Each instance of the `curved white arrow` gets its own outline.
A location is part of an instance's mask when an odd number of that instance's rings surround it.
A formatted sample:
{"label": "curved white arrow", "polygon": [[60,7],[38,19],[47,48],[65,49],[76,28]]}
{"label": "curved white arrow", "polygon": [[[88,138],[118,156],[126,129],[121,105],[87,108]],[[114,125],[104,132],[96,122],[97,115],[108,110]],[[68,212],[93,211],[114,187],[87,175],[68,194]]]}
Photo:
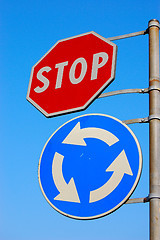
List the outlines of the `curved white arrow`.
{"label": "curved white arrow", "polygon": [[52,168],[52,173],[53,179],[58,191],[60,192],[54,199],[54,200],[58,200],[71,202],[75,202],[80,203],[80,201],[75,184],[74,180],[72,177],[68,184],[66,183],[64,178],[63,176],[62,169],[62,165],[64,157],[64,156],[56,152],[53,159]]}
{"label": "curved white arrow", "polygon": [[126,155],[124,149],[118,156],[106,170],[106,172],[112,172],[113,170],[113,173],[110,179],[101,187],[97,189],[90,192],[90,198],[89,202],[91,203],[102,199],[111,193],[118,185],[121,181],[125,173],[126,174],[133,176],[132,170],[131,169]]}
{"label": "curved white arrow", "polygon": [[62,143],[85,146],[87,145],[85,141],[84,142],[84,138],[94,138],[99,139],[103,141],[110,146],[119,141],[119,139],[114,135],[108,131],[103,129],[97,128],[85,128],[81,129],[80,126],[80,122],[78,122],[72,130],[67,136]]}

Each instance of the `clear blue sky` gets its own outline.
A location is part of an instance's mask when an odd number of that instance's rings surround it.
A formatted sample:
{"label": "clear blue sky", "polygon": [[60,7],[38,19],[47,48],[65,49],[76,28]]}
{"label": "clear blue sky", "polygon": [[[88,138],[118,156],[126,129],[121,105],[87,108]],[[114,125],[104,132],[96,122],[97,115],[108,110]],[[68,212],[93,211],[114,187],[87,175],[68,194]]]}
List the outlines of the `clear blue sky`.
{"label": "clear blue sky", "polygon": [[[160,15],[160,4],[159,0],[134,1],[120,0],[122,1],[88,0],[67,1],[61,0],[57,1],[53,0],[39,1],[1,0],[0,21],[0,48],[1,56],[0,60],[1,76],[0,101],[1,107],[1,119],[0,130],[1,134],[0,189],[0,240],[49,240],[53,239],[60,240],[79,240],[83,239],[102,240],[106,239],[111,240],[149,240],[149,211],[148,204],[140,204],[124,205],[112,214],[96,220],[85,221],[70,219],[56,212],[46,201],[41,192],[38,181],[38,163],[41,152],[45,143],[53,132],[64,123],[74,117],[89,113],[102,113],[110,115],[122,120],[148,116],[148,94],[138,94],[124,95],[101,99],[97,99],[85,111],[47,119],[34,107],[26,99],[28,85],[32,66],[59,40],[90,31],[94,31],[106,38],[123,34],[145,30],[149,20],[154,18],[158,19]],[[114,41],[118,48],[116,75],[115,81],[104,91],[111,91],[128,88],[148,88],[148,35],[129,39]],[[133,124],[129,126],[138,138],[142,149],[143,157],[143,168],[140,181],[132,197],[144,197],[148,195],[148,166],[149,162],[148,143],[148,124]]]}

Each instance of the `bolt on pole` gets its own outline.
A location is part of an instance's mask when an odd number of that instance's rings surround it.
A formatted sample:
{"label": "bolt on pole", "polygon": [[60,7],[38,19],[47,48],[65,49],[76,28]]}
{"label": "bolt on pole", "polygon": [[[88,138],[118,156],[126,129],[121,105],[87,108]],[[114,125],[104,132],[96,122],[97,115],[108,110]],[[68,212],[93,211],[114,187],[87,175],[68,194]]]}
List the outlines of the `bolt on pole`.
{"label": "bolt on pole", "polygon": [[149,35],[149,90],[150,88],[149,95],[149,115],[155,117],[150,119],[149,126],[149,144],[150,170],[150,178],[149,182],[150,192],[149,196],[150,206],[150,240],[160,240],[160,94],[159,87],[160,89],[159,68],[159,21],[154,19],[149,21],[148,25]]}

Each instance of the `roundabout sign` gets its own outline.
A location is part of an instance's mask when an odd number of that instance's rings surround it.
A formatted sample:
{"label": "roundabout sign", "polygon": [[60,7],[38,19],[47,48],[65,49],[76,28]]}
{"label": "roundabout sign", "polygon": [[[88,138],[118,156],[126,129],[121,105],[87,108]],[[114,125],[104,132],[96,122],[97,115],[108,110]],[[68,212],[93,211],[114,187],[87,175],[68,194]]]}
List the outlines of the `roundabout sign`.
{"label": "roundabout sign", "polygon": [[122,204],[126,202],[133,192],[137,185],[140,177],[142,166],[142,156],[140,146],[136,137],[129,127],[116,118],[107,115],[99,114],[88,114],[72,119],[64,124],[54,132],[45,145],[42,151],[39,163],[38,174],[40,186],[44,196],[50,205],[57,211],[66,216],[77,219],[93,219],[104,216],[118,209]]}

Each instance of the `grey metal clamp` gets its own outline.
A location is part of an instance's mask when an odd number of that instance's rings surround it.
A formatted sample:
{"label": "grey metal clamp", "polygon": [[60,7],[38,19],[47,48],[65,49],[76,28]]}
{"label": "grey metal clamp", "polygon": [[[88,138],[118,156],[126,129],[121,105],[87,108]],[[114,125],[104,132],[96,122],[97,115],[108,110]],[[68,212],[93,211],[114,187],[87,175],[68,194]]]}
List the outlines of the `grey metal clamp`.
{"label": "grey metal clamp", "polygon": [[148,92],[153,91],[151,90],[156,90],[160,91],[160,88],[151,86],[148,88]]}
{"label": "grey metal clamp", "polygon": [[160,115],[158,114],[159,115],[151,114],[153,115],[149,115],[148,120],[149,121],[153,119],[157,119],[160,120]]}
{"label": "grey metal clamp", "polygon": [[151,193],[145,198],[145,202],[149,202],[151,199],[155,198],[160,199],[160,194]]}

